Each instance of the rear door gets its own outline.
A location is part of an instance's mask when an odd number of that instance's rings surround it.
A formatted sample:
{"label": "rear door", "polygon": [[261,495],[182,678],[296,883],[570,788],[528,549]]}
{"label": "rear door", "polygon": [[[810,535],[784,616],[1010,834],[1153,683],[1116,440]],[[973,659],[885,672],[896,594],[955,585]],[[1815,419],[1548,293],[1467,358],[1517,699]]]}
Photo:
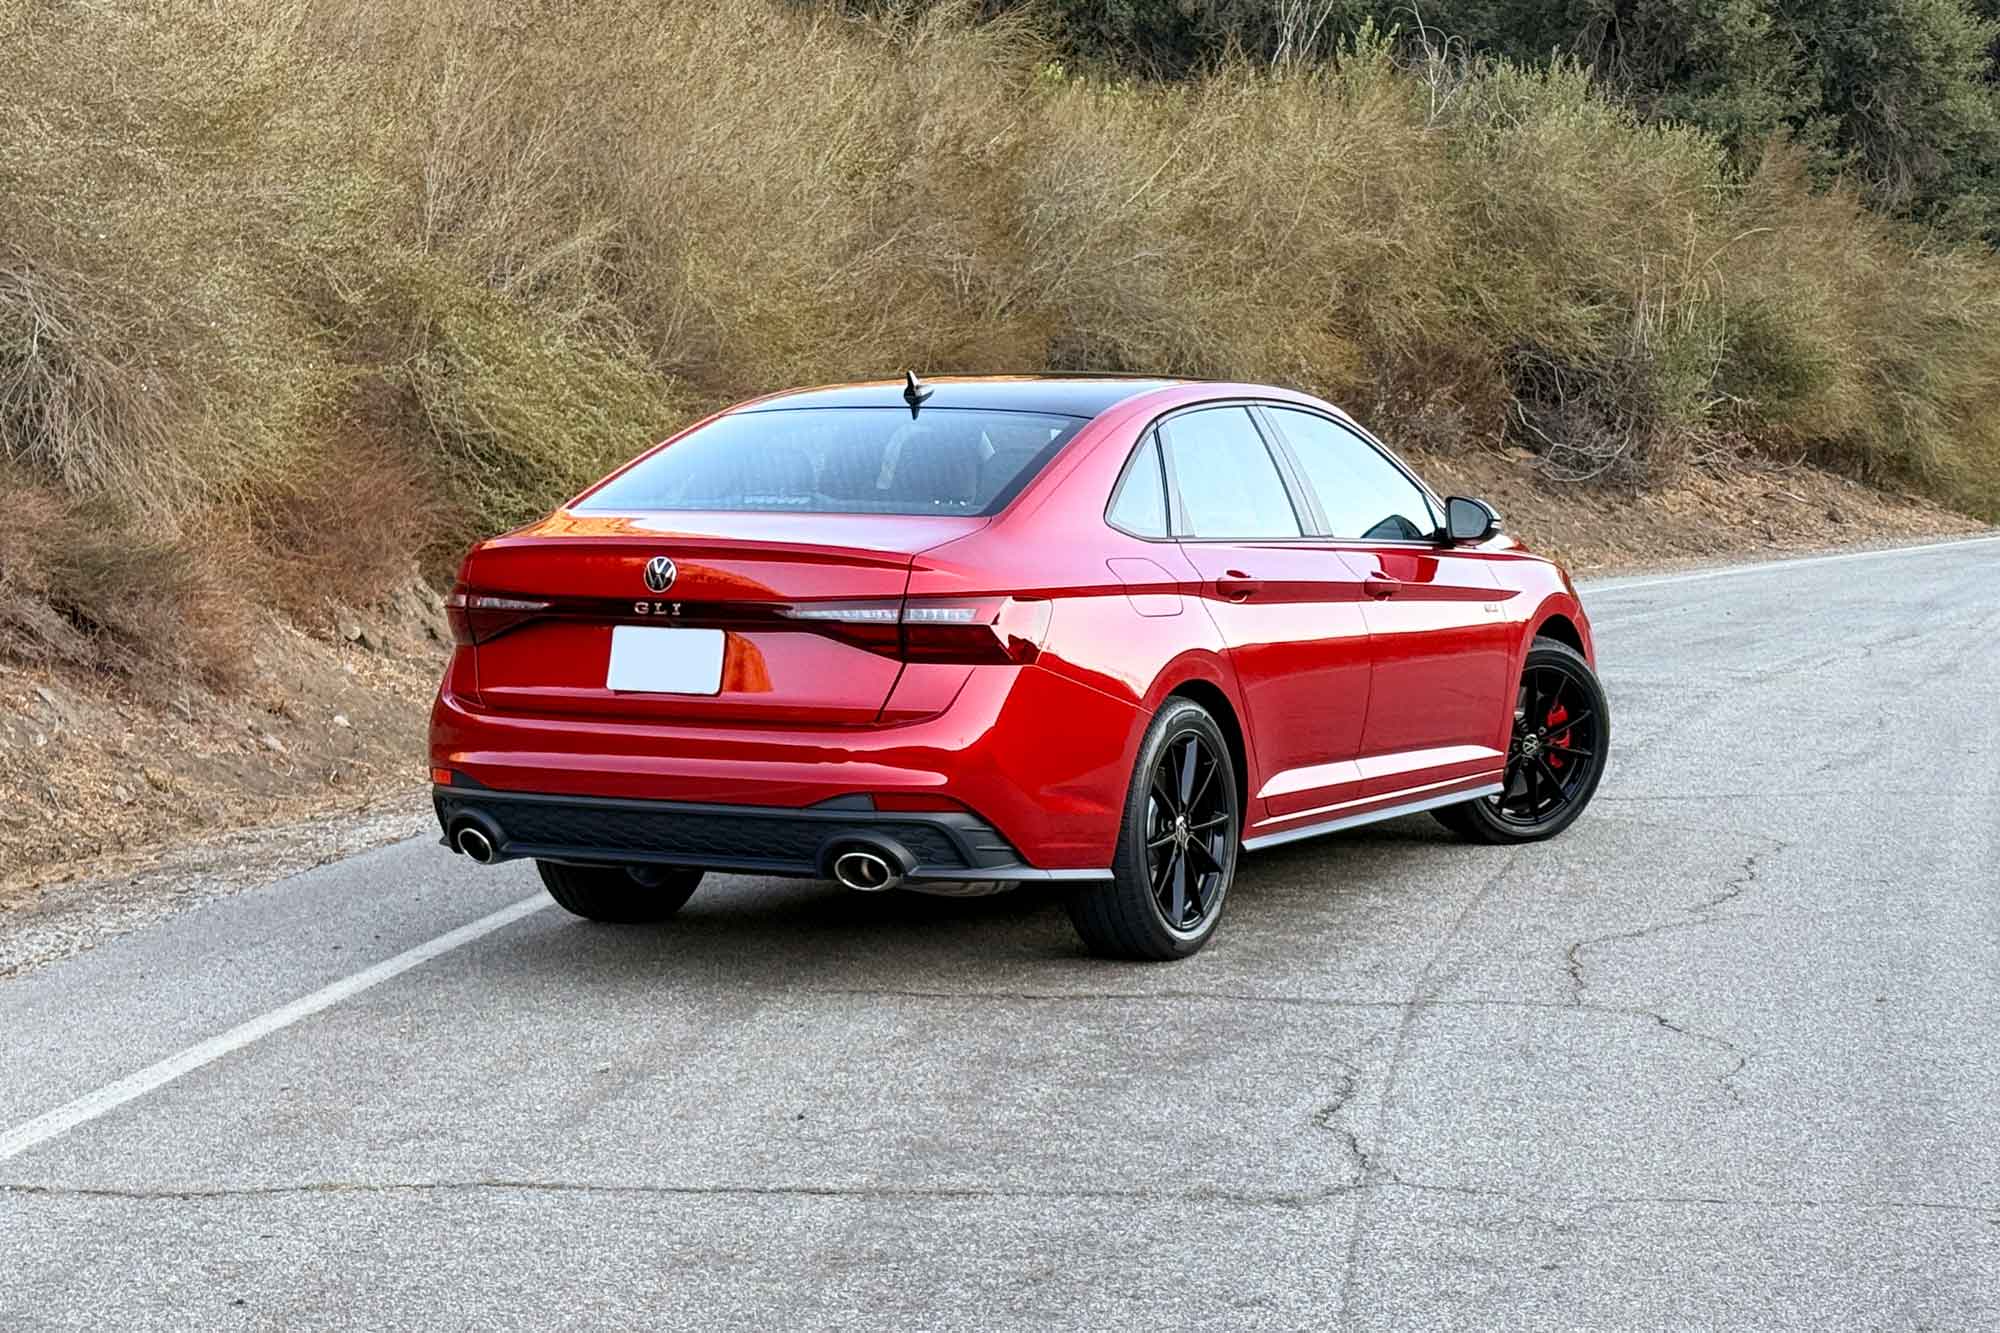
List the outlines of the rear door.
{"label": "rear door", "polygon": [[1308,540],[1284,473],[1246,405],[1200,408],[1167,417],[1158,428],[1167,462],[1176,534],[1202,581],[1201,596],[1225,643],[1249,715],[1245,720],[1265,773],[1250,793],[1272,815],[1294,813],[1336,801],[1354,790],[1370,680],[1368,630],[1362,616],[1362,583],[1337,552]]}
{"label": "rear door", "polygon": [[1384,794],[1501,768],[1513,692],[1510,624],[1502,606],[1506,594],[1483,556],[1437,543],[1442,517],[1423,488],[1372,442],[1330,417],[1302,409],[1267,405],[1260,412],[1273,426],[1309,490],[1321,528],[1364,586],[1363,617],[1372,635],[1371,703],[1358,751],[1364,794]]}

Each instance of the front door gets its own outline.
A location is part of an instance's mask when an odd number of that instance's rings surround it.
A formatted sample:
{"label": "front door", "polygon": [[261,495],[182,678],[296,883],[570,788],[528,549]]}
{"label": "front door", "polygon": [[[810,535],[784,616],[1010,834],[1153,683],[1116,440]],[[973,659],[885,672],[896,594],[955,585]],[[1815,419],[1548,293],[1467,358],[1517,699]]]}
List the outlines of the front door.
{"label": "front door", "polygon": [[1370,632],[1373,661],[1369,706],[1358,753],[1362,795],[1421,794],[1418,789],[1502,769],[1513,695],[1512,646],[1515,630],[1502,604],[1507,595],[1481,554],[1440,545],[1435,539],[1442,520],[1421,487],[1371,442],[1332,419],[1308,411],[1270,406],[1264,409],[1308,483],[1331,548],[1338,551],[1365,592],[1362,616]]}

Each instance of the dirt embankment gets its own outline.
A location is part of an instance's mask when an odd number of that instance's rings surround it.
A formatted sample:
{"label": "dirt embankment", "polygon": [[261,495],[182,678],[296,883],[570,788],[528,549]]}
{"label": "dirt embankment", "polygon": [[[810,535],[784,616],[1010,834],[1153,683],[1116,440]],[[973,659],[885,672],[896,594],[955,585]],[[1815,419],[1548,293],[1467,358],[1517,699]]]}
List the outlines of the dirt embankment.
{"label": "dirt embankment", "polygon": [[[0,910],[27,905],[48,885],[77,877],[138,874],[189,842],[236,848],[231,830],[282,825],[287,844],[314,845],[307,831],[314,816],[365,811],[386,816],[367,824],[387,838],[421,826],[425,716],[447,641],[436,590],[412,579],[380,605],[362,612],[329,609],[319,634],[273,619],[258,629],[245,692],[223,697],[184,681],[156,680],[127,685],[85,675],[29,671],[0,664]],[[1920,540],[1982,531],[1984,525],[1921,500],[1893,495],[1811,468],[1690,470],[1673,484],[1638,494],[1539,481],[1529,456],[1487,453],[1411,459],[1440,489],[1487,497],[1531,546],[1564,559],[1576,574],[1707,559],[1759,558],[1841,545]]]}

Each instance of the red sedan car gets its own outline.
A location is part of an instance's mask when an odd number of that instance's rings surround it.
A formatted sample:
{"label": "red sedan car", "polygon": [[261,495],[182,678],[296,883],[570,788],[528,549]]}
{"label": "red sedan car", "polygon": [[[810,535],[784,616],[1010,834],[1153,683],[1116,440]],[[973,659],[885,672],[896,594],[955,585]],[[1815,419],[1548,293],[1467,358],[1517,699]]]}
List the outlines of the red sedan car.
{"label": "red sedan car", "polygon": [[1164,960],[1196,952],[1216,929],[1241,853],[1423,810],[1474,841],[1511,844],[1555,835],[1583,811],[1606,764],[1610,721],[1583,609],[1564,571],[1503,535],[1493,510],[1473,499],[1441,499],[1346,414],[1311,397],[1265,386],[1115,377],[915,379],[767,396],[707,419],[645,454],[538,522],[474,548],[447,603],[457,644],[432,715],[430,762],[447,844],[480,862],[532,857],[557,903],[593,920],[642,923],[671,915],[709,870],[831,878],[852,889],[976,893],[1024,880],[1063,881],[1083,941],[1101,954]]}

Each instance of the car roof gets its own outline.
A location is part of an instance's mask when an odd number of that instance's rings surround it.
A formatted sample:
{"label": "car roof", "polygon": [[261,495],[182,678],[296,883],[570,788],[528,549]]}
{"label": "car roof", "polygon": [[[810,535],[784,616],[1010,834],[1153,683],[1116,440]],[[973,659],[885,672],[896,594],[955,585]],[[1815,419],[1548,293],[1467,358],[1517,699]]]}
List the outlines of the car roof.
{"label": "car roof", "polygon": [[[1189,382],[1176,378],[1116,375],[1068,376],[1028,376],[940,377],[920,381],[932,393],[923,401],[924,408],[1020,411],[1092,418],[1123,401],[1154,390]],[[756,400],[737,409],[743,412],[765,412],[814,408],[889,407],[907,409],[904,381],[899,379],[792,390]]]}

